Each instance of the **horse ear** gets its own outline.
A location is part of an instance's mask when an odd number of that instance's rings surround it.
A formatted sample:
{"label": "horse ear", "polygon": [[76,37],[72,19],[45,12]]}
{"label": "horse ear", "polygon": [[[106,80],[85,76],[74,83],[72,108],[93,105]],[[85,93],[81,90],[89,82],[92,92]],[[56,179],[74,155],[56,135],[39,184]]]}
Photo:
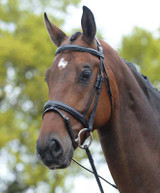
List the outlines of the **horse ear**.
{"label": "horse ear", "polygon": [[50,22],[48,18],[46,13],[44,13],[44,19],[46,28],[49,34],[50,38],[55,45],[59,47],[64,39],[66,38],[66,34],[62,31],[56,26]]}
{"label": "horse ear", "polygon": [[83,39],[88,43],[92,43],[95,37],[96,31],[96,25],[95,21],[94,16],[90,9],[85,6],[83,6],[83,13],[82,17],[81,22],[83,33]]}

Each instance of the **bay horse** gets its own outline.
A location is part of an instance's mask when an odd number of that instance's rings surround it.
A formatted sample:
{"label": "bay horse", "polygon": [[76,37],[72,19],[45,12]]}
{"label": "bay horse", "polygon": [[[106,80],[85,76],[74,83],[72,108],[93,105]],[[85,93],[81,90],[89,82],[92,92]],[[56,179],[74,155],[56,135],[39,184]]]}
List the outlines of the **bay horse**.
{"label": "bay horse", "polygon": [[116,51],[109,46],[106,42],[96,39],[96,26],[93,14],[88,8],[84,6],[81,22],[82,28],[82,33],[78,32],[69,37],[61,30],[49,21],[45,13],[45,24],[49,34],[50,38],[58,48],[52,65],[46,72],[45,77],[49,90],[49,99],[44,108],[44,112],[39,136],[37,142],[37,154],[46,166],[51,169],[65,168],[69,166],[75,149],[78,147],[76,138],[78,134],[84,127],[90,130],[83,130],[81,137],[81,144],[89,135],[90,131],[97,130],[102,148],[112,176],[118,188],[121,193],[160,193],[160,98],[160,94],[152,85],[148,79],[140,74],[132,64],[128,63],[120,57]]}

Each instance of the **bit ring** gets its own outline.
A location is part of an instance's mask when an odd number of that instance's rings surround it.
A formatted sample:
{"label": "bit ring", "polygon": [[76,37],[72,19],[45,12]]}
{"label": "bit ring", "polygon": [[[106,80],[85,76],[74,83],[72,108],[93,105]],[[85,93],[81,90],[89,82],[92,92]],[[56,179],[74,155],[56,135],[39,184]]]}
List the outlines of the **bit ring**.
{"label": "bit ring", "polygon": [[[83,128],[83,129],[79,131],[77,139],[74,141],[78,143],[78,145],[81,149],[85,149],[85,146],[87,145],[88,147],[88,149],[91,145],[93,141],[93,135],[91,131],[88,131],[88,128]],[[89,140],[88,144],[83,144],[82,146],[81,143],[81,134],[84,132],[89,132],[89,136],[90,140]]]}

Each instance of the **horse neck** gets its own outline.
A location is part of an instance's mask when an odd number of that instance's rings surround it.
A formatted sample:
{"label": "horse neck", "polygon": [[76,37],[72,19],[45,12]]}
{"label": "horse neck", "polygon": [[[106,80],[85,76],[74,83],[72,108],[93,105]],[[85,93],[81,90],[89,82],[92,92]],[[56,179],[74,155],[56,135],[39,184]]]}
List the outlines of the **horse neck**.
{"label": "horse neck", "polygon": [[98,130],[99,135],[102,148],[110,169],[112,175],[121,193],[122,192],[128,192],[132,193],[139,192],[157,192],[157,190],[160,190],[160,186],[158,180],[160,177],[160,168],[157,163],[160,163],[160,154],[158,150],[160,147],[160,128],[158,132],[158,129],[160,122],[153,110],[151,103],[146,95],[135,77],[132,72],[129,68],[121,59],[116,52],[107,47],[106,45],[107,49],[104,49],[104,54],[113,57],[113,62],[110,61],[110,68],[114,76],[111,83],[114,99],[114,109],[112,113],[110,121],[102,128]]}

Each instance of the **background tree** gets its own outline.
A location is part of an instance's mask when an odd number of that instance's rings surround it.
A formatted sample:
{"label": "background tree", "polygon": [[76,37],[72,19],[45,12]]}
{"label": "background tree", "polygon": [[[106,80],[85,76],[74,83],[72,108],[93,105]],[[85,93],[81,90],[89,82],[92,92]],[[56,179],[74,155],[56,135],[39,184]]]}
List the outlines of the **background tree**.
{"label": "background tree", "polygon": [[150,32],[140,28],[136,27],[135,27],[130,35],[125,36],[122,38],[122,42],[121,47],[119,50],[120,56],[137,65],[143,74],[149,76],[150,79],[155,86],[160,89],[160,75],[159,77],[160,71],[160,35],[159,30],[157,30],[157,34],[156,36],[154,35]]}

